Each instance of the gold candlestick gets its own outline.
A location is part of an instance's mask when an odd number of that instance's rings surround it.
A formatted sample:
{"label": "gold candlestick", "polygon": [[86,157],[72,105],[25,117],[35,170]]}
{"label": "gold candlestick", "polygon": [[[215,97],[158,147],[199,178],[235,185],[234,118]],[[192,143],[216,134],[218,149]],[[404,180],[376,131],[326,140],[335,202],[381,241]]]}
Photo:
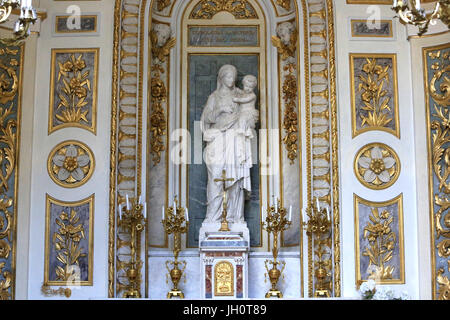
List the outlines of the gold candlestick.
{"label": "gold candlestick", "polygon": [[327,262],[323,258],[326,252],[322,249],[325,241],[321,239],[323,235],[327,234],[330,230],[331,222],[328,209],[324,208],[320,208],[311,204],[306,211],[309,219],[307,222],[303,222],[304,227],[306,227],[306,234],[310,237],[314,237],[314,241],[318,243],[318,249],[315,251],[318,258],[317,263],[317,268],[315,271],[315,275],[317,279],[317,283],[315,285],[315,289],[314,297],[330,297],[331,286],[331,282],[325,279],[330,275],[327,269]]}
{"label": "gold candlestick", "polygon": [[144,205],[135,199],[137,198],[131,198],[132,206],[129,206],[129,202],[127,198],[127,205],[123,210],[121,215],[119,218],[118,226],[130,234],[130,254],[131,258],[129,262],[126,264],[128,268],[126,272],[126,276],[128,279],[128,283],[125,287],[125,291],[123,295],[124,298],[141,298],[140,287],[141,289],[141,274],[142,262],[140,257],[141,251],[140,241],[142,232],[146,226],[145,217],[143,213]]}
{"label": "gold candlestick", "polygon": [[[270,206],[267,211],[267,215],[265,221],[261,223],[263,228],[269,233],[267,234],[273,233],[273,247],[272,252],[273,256],[273,260],[265,260],[265,266],[267,271],[266,276],[268,276],[271,283],[271,288],[266,294],[265,298],[275,297],[282,298],[283,296],[282,292],[277,288],[277,284],[279,279],[283,272],[285,267],[285,261],[277,261],[279,249],[278,246],[278,237],[279,233],[286,230],[290,227],[291,223],[286,217],[286,209],[282,207],[279,199],[277,199],[278,206]],[[281,265],[281,270],[278,269],[277,265]],[[269,270],[269,264],[272,264],[272,268]]]}
{"label": "gold candlestick", "polygon": [[[173,250],[174,256],[174,261],[166,260],[166,267],[169,273],[168,274],[173,284],[173,288],[168,292],[167,297],[169,299],[173,297],[177,297],[184,298],[184,293],[177,287],[183,275],[185,277],[184,271],[186,267],[186,261],[178,261],[179,252],[181,251],[181,234],[187,232],[189,222],[186,218],[185,209],[178,206],[177,198],[175,196],[174,207],[170,207],[167,209],[167,213],[162,221],[165,230],[168,235],[174,234],[174,246]],[[168,267],[172,264],[172,268]],[[180,270],[179,266],[183,266]]]}

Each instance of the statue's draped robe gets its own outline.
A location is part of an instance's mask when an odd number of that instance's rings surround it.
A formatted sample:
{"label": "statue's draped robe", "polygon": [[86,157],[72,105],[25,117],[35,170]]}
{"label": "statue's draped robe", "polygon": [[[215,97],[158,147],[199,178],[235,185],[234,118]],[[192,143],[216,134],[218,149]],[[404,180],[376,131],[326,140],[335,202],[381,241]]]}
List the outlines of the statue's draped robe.
{"label": "statue's draped robe", "polygon": [[[246,147],[245,145],[241,145],[243,140],[237,135],[242,134],[238,129],[239,121],[239,114],[238,105],[232,101],[240,89],[235,88],[228,93],[223,95],[217,90],[210,95],[202,113],[201,120],[203,132],[203,138],[207,143],[204,153],[204,158],[208,172],[207,197],[207,210],[206,217],[204,222],[217,222],[221,221],[222,213],[223,191],[223,182],[216,182],[215,179],[222,179],[222,170],[226,170],[226,178],[232,178],[235,180],[224,182],[228,195],[227,221],[232,222],[244,222],[244,190],[251,191],[250,171],[251,163],[246,162],[240,163],[241,154]],[[233,112],[224,112],[220,110],[221,106],[231,106]]]}

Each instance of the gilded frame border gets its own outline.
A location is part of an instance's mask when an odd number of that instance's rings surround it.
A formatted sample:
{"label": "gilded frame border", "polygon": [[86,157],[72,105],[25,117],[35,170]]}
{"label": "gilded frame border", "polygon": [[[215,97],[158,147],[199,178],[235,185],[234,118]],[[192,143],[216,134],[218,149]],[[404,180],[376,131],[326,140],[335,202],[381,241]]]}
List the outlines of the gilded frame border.
{"label": "gilded frame border", "polygon": [[[99,58],[100,48],[60,48],[51,50],[51,65],[49,101],[48,131],[48,135],[60,129],[74,127],[84,129],[89,131],[96,135],[97,125],[97,114],[98,94],[97,96],[98,84]],[[91,112],[92,116],[91,120],[92,124],[91,126],[85,125],[78,123],[65,123],[57,125],[53,125],[54,109],[54,96],[56,93],[55,72],[57,67],[56,62],[56,55],[59,53],[94,53],[94,66],[92,66],[94,73],[92,78],[93,82],[91,85],[92,91],[92,101]]]}
{"label": "gilded frame border", "polygon": [[87,281],[80,281],[78,284],[82,286],[93,286],[93,264],[94,242],[94,233],[93,235],[94,227],[94,213],[95,193],[84,199],[78,201],[68,202],[62,201],[52,197],[48,194],[46,194],[45,237],[45,245],[44,268],[44,286],[67,286],[66,281],[50,281],[49,276],[50,238],[50,221],[51,215],[50,208],[51,204],[62,206],[75,207],[80,206],[85,204],[89,204],[89,237],[88,244],[89,242],[88,262],[89,268]]}
{"label": "gilded frame border", "polygon": [[[397,54],[393,53],[382,54],[366,53],[349,53],[350,78],[350,82],[352,125],[352,138],[369,131],[383,131],[391,134],[400,139],[399,105],[398,90],[397,60]],[[395,130],[382,126],[368,126],[357,130],[356,117],[356,89],[354,67],[354,58],[377,58],[392,59],[392,73],[393,77],[392,81],[393,91],[393,108],[395,113],[393,120],[395,124]]]}
{"label": "gilded frame border", "polygon": [[384,284],[405,284],[405,264],[404,241],[403,205],[403,192],[400,195],[390,200],[378,202],[367,200],[353,193],[354,203],[354,223],[355,233],[354,231],[355,239],[355,283],[357,287],[362,283],[368,280],[361,280],[360,261],[360,254],[361,248],[360,249],[359,215],[359,208],[358,206],[360,203],[370,207],[374,207],[378,208],[388,206],[394,204],[398,204],[398,237],[400,268],[400,279],[385,280],[377,281],[377,283]]}

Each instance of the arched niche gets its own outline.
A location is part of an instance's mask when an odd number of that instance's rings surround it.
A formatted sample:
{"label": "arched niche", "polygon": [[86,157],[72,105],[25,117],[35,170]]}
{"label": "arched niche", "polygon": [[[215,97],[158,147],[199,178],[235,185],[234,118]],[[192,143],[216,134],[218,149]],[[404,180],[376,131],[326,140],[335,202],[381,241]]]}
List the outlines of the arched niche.
{"label": "arched niche", "polygon": [[[336,293],[340,295],[339,220],[339,199],[338,194],[336,122],[330,115],[335,115],[333,10],[331,0],[291,0],[289,10],[285,0],[247,0],[257,13],[260,37],[258,49],[252,48],[259,53],[260,103],[261,128],[278,130],[278,136],[268,135],[259,140],[259,154],[267,155],[271,162],[271,175],[259,175],[259,207],[256,216],[260,218],[261,207],[269,205],[271,194],[280,198],[284,206],[293,205],[295,214],[292,230],[282,235],[282,244],[286,251],[299,252],[300,261],[301,296],[313,293],[315,263],[312,254],[306,260],[306,252],[311,253],[316,244],[304,241],[300,231],[302,207],[307,207],[313,196],[319,197],[321,204],[331,208],[335,219],[333,229],[334,239],[327,248],[330,259],[337,258],[330,265],[335,267],[329,280]],[[118,204],[124,202],[126,196],[145,195],[149,209],[143,260],[148,267],[147,253],[151,250],[167,250],[170,244],[161,226],[161,207],[170,204],[175,194],[179,197],[183,206],[188,206],[189,177],[187,167],[170,163],[170,152],[180,152],[177,148],[186,140],[185,136],[171,136],[172,129],[188,128],[187,98],[186,77],[186,56],[189,51],[183,39],[188,31],[185,19],[187,8],[192,8],[200,0],[186,1],[116,0],[115,22],[113,98],[111,137],[111,179],[109,260],[110,296],[116,296],[121,288],[119,279],[127,269],[115,270],[114,265],[121,265],[114,238],[115,218]],[[277,45],[271,38],[277,35],[277,26],[288,21],[295,25],[297,38],[293,47]],[[157,47],[151,37],[152,27],[157,24],[169,26],[172,30],[166,46]],[[226,24],[231,14],[220,12],[198,25]],[[270,251],[270,241],[260,228],[258,236],[261,242],[252,250]],[[144,271],[143,286],[148,293],[148,272]],[[239,48],[227,48],[226,54],[240,53]],[[162,55],[155,66],[153,56]],[[234,20],[242,24],[247,19],[238,19],[233,16]],[[192,53],[201,53],[198,48],[190,48]],[[308,289],[303,283],[307,272]],[[251,19],[246,24],[256,25]]]}

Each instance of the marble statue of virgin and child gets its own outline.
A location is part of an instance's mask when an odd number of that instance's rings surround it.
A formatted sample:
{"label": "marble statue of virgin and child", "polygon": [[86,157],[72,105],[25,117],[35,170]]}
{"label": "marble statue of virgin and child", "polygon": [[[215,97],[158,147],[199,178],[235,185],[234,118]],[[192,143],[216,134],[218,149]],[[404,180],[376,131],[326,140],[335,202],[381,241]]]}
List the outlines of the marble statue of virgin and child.
{"label": "marble statue of virgin and child", "polygon": [[251,141],[255,136],[255,124],[258,120],[259,114],[255,107],[256,97],[254,90],[257,84],[257,78],[252,75],[245,76],[242,81],[243,89],[236,87],[237,69],[232,65],[223,65],[218,72],[217,83],[217,88],[209,97],[201,115],[201,124],[203,135],[203,139],[206,143],[204,158],[208,172],[207,195],[207,210],[204,224],[218,223],[222,220],[224,183],[216,180],[223,178],[224,169],[227,177],[233,180],[225,182],[225,189],[227,193],[227,221],[233,224],[244,224],[244,213],[245,193],[251,191],[250,170],[253,164]]}

